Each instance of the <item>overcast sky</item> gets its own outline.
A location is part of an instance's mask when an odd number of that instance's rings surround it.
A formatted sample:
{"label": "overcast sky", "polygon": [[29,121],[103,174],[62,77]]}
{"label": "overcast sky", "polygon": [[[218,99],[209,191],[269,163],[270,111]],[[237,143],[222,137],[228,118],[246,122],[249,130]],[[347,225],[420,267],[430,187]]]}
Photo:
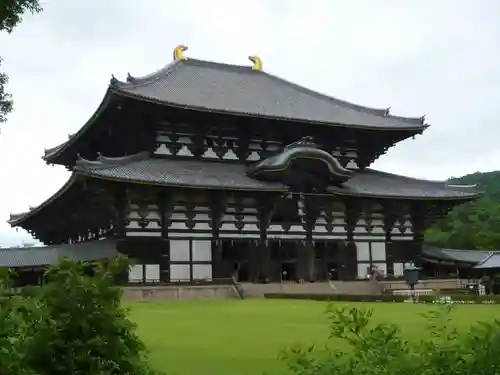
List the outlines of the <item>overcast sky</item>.
{"label": "overcast sky", "polygon": [[173,47],[181,43],[189,46],[188,56],[221,62],[248,65],[247,56],[254,53],[262,57],[266,71],[318,91],[360,104],[375,107],[390,107],[393,113],[408,116],[427,115],[431,128],[414,140],[408,140],[391,149],[373,165],[376,169],[428,179],[442,179],[474,172],[500,169],[500,1],[434,0],[403,1],[311,0],[214,1],[164,0],[61,0],[44,2],[44,11],[36,16],[27,16],[14,33],[0,35],[0,53],[5,60],[2,69],[10,75],[9,91],[15,96],[15,111],[2,127],[0,137],[0,244],[9,245],[21,242],[28,235],[10,228],[5,222],[10,212],[18,212],[39,204],[56,192],[70,175],[64,168],[48,166],[40,159],[44,150],[67,139],[68,134],[76,132],[94,112],[103,97],[112,73],[123,79],[130,73],[138,77],[154,71],[170,62]]}

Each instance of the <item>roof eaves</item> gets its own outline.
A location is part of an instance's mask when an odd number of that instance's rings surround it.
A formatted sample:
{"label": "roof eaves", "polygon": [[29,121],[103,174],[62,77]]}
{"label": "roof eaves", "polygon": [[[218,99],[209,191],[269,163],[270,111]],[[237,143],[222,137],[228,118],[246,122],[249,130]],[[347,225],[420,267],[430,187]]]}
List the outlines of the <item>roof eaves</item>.
{"label": "roof eaves", "polygon": [[0,267],[14,267],[12,268],[45,266],[53,264],[62,258],[69,258],[77,261],[88,262],[95,261],[117,255],[116,245],[116,241],[113,237],[101,240],[94,240],[80,243],[68,244],[61,244],[45,246],[21,248],[0,248]]}
{"label": "roof eaves", "polygon": [[67,141],[59,145],[45,150],[44,154],[41,158],[48,163],[50,163],[69,147],[75,143],[78,139],[88,131],[99,117],[109,105],[112,99],[114,92],[112,89],[108,88],[98,108],[90,118],[78,131],[78,132],[69,137]]}
{"label": "roof eaves", "polygon": [[24,221],[41,211],[44,208],[50,205],[54,201],[64,194],[68,190],[72,187],[77,179],[77,174],[73,173],[72,174],[66,183],[53,195],[38,206],[34,207],[28,211],[24,213],[20,214],[10,214],[10,219],[6,222],[13,227],[20,226]]}
{"label": "roof eaves", "polygon": [[78,170],[85,170],[92,169],[105,168],[128,164],[137,161],[146,160],[152,153],[148,151],[144,151],[136,154],[119,157],[108,157],[104,156],[100,153],[97,154],[97,158],[94,160],[89,160],[82,157],[78,154],[77,156],[76,167],[78,167]]}
{"label": "roof eaves", "polygon": [[[189,187],[219,189],[212,185],[204,185],[200,183],[194,185],[186,184],[181,182],[157,181],[149,179],[140,179],[109,175],[104,171],[108,168],[114,168],[124,166],[131,163],[143,161],[149,159],[150,155],[146,151],[138,154],[123,157],[111,158],[100,156],[95,160],[87,160],[80,158],[77,162],[73,172],[89,177],[104,180],[118,182],[147,184],[161,186],[168,186],[190,188]],[[446,195],[445,193],[432,195],[416,194],[403,195],[386,194],[357,191],[349,191],[349,187],[341,187],[331,186],[326,194],[330,194],[344,196],[363,197],[381,199],[390,199],[440,201],[446,200],[451,201],[469,201],[479,198],[475,193],[463,193],[451,195]],[[220,189],[225,190],[231,190],[235,189],[239,190],[258,191],[289,191],[285,184],[284,186],[263,186],[259,187],[233,186],[221,186]],[[445,185],[441,182],[414,179],[368,169],[370,171],[390,177],[432,184],[437,184],[439,189],[444,189]]]}
{"label": "roof eaves", "polygon": [[334,195],[345,196],[383,199],[413,200],[426,201],[461,201],[465,202],[473,200],[480,198],[480,195],[453,196],[445,196],[447,195],[435,196],[409,195],[408,196],[388,194],[386,195],[375,194],[359,192],[351,192],[335,190],[335,188],[329,188],[329,192]]}
{"label": "roof eaves", "polygon": [[[121,81],[114,77],[111,80],[110,88],[127,97],[133,98],[157,104],[168,106],[206,112],[221,113],[250,117],[255,117],[289,121],[294,119],[276,116],[270,116],[256,115],[244,112],[226,111],[220,109],[216,110],[201,106],[187,105],[159,100],[130,92],[128,89],[136,88],[142,86],[146,86],[166,77],[184,66],[189,66],[208,67],[247,73],[252,69],[248,66],[234,65],[189,58],[186,60],[177,60],[170,63],[163,68],[151,74],[138,78],[134,77],[129,74],[126,82]],[[417,117],[409,117],[397,116],[390,114],[390,108],[374,108],[356,104],[327,95],[318,92],[271,74],[261,71],[253,71],[253,74],[261,74],[270,78],[279,84],[291,87],[308,95],[324,100],[331,101],[333,104],[343,106],[351,110],[370,114],[382,118],[396,120],[408,126],[377,126],[372,128],[378,130],[411,130],[421,132],[430,126],[425,123],[425,116]],[[347,126],[357,128],[370,129],[370,126],[364,125],[343,124],[315,121],[308,121],[300,119],[295,121],[308,123],[323,124],[333,126]]]}
{"label": "roof eaves", "polygon": [[389,118],[405,122],[412,125],[416,125],[421,128],[426,128],[430,125],[425,124],[425,116],[415,117],[409,117],[397,116],[390,114],[391,107],[385,108],[383,109],[370,107],[357,104],[315,91],[277,76],[265,72],[261,72],[272,79],[286,85],[291,86],[298,90],[313,96],[331,101],[338,105],[342,105],[351,109],[385,118]]}
{"label": "roof eaves", "polygon": [[149,181],[145,181],[133,179],[119,178],[104,176],[92,170],[80,167],[76,167],[75,172],[82,176],[92,178],[99,180],[121,183],[137,184],[155,186],[161,186],[179,188],[190,188],[227,191],[244,191],[267,192],[289,192],[289,188],[285,187],[227,187],[225,186],[217,187],[206,185],[192,185],[163,182]]}
{"label": "roof eaves", "polygon": [[488,256],[478,263],[475,267],[475,268],[479,268],[489,260],[497,253],[494,252],[490,252]]}
{"label": "roof eaves", "polygon": [[183,105],[178,103],[168,102],[128,92],[124,89],[120,88],[113,88],[112,90],[118,95],[129,98],[167,107],[182,109],[205,113],[212,113],[224,115],[230,115],[251,118],[265,119],[279,121],[294,122],[299,123],[330,126],[337,127],[368,130],[383,131],[404,131],[413,132],[409,136],[415,135],[415,133],[419,133],[426,129],[429,125],[420,125],[408,123],[408,126],[400,126],[396,127],[392,126],[383,127],[379,126],[357,125],[319,121],[299,119],[278,116],[260,115],[243,112],[237,112],[229,110],[213,109],[199,106],[187,105]]}
{"label": "roof eaves", "polygon": [[[425,123],[425,116],[415,117],[410,117],[398,116],[390,114],[391,107],[383,108],[377,108],[360,105],[325,94],[319,92],[308,88],[275,75],[262,71],[255,71],[254,74],[263,74],[282,85],[286,85],[307,94],[321,99],[325,99],[331,101],[335,104],[344,106],[354,110],[375,115],[380,117],[393,119],[408,123],[412,125],[416,125],[421,128],[427,128],[429,125]],[[215,67],[230,70],[239,70],[247,72],[251,67],[247,66],[228,64],[190,58],[188,59],[175,61],[159,71],[141,80],[141,83],[149,83],[161,78],[161,75],[166,75],[176,70],[171,68],[186,65],[193,65]]]}

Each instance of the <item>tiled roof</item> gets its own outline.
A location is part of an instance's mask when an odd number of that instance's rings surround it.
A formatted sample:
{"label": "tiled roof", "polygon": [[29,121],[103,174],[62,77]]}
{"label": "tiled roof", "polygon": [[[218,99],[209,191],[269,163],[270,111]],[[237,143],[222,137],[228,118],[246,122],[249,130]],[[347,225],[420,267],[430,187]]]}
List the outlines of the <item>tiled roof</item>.
{"label": "tiled roof", "polygon": [[261,117],[329,124],[386,129],[426,129],[423,117],[409,118],[389,115],[389,109],[376,109],[354,104],[313,91],[262,71],[255,71],[249,66],[238,66],[192,59],[175,61],[157,72],[142,78],[129,77],[126,83],[112,78],[112,86],[117,92],[166,104],[195,109]]}
{"label": "tiled roof", "polygon": [[479,197],[482,193],[475,187],[449,186],[445,181],[434,181],[414,178],[388,173],[366,168],[355,172],[354,176],[343,184],[336,186],[330,188],[330,191],[340,194],[356,196],[373,196],[382,197],[432,199],[473,199]]}
{"label": "tiled roof", "polygon": [[491,252],[489,256],[473,268],[481,269],[485,269],[500,268],[500,252]]}
{"label": "tiled roof", "polygon": [[[79,159],[72,175],[66,184],[50,198],[38,206],[25,213],[11,215],[9,222],[10,226],[18,226],[26,219],[34,215],[75,186],[75,182],[79,181],[78,176],[101,179],[119,182],[142,183],[160,186],[213,189],[218,190],[261,191],[289,191],[289,187],[283,183],[260,181],[249,176],[247,166],[239,163],[228,162],[162,158],[151,157],[147,152],[134,155],[115,158],[100,157],[92,161]],[[470,200],[478,198],[481,194],[475,187],[447,186],[445,182],[440,182],[415,179],[369,169],[353,170],[353,176],[345,183],[328,186],[327,191],[333,194],[372,198],[417,199],[429,199]]]}
{"label": "tiled roof", "polygon": [[188,187],[200,187],[217,189],[256,190],[287,190],[286,186],[280,183],[270,183],[256,180],[246,175],[245,165],[233,163],[191,160],[178,160],[158,158],[150,158],[143,154],[144,158],[131,157],[108,159],[101,162],[78,160],[75,171],[96,177],[135,182],[144,182],[158,185]]}
{"label": "tiled roof", "polygon": [[15,248],[0,248],[0,267],[33,267],[53,264],[57,262],[60,258],[65,257],[75,260],[82,261],[92,261],[111,257],[117,254],[116,245],[114,239],[105,239],[107,240],[92,241],[76,244],[68,244],[54,245],[43,247]]}
{"label": "tiled roof", "polygon": [[427,246],[423,246],[422,251],[422,255],[428,257],[447,261],[469,263],[473,264],[477,264],[481,262],[488,257],[491,253],[490,251],[474,250],[463,250],[440,248]]}
{"label": "tiled roof", "polygon": [[122,82],[113,77],[107,91],[98,108],[86,123],[74,134],[70,135],[68,140],[54,147],[46,149],[42,158],[48,162],[63,163],[62,159],[57,159],[74,144],[80,140],[108,110],[114,110],[117,101],[125,97],[185,109],[261,118],[348,127],[382,130],[396,130],[405,131],[408,136],[420,133],[428,127],[423,117],[406,117],[390,115],[389,108],[373,108],[355,104],[313,91],[262,71],[252,70],[251,66],[242,66],[225,64],[194,59],[175,61],[158,71],[142,78],[135,78],[129,75],[126,82]]}
{"label": "tiled roof", "polygon": [[[178,160],[162,158],[149,158],[144,153],[142,158],[135,156],[123,158],[105,159],[98,161],[78,161],[75,171],[89,176],[115,180],[147,183],[170,186],[199,187],[219,189],[261,190],[288,190],[287,186],[280,183],[269,183],[256,180],[248,176],[246,166],[238,163],[192,160]],[[446,183],[433,181],[415,179],[369,169],[354,171],[354,176],[344,183],[337,186],[329,186],[329,191],[335,194],[374,197],[453,199],[472,199],[478,196],[479,192],[475,189],[462,189],[458,187],[447,187]]]}

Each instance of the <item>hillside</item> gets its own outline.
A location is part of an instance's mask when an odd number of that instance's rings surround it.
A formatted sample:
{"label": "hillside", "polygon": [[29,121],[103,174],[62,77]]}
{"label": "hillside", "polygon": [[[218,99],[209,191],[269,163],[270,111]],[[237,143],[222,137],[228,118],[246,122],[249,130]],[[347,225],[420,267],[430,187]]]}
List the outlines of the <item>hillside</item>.
{"label": "hillside", "polygon": [[456,207],[447,217],[436,224],[432,229],[428,230],[425,237],[425,241],[429,244],[443,247],[464,249],[500,250],[500,171],[483,173],[476,173],[457,178],[450,179],[450,183],[461,184],[479,184],[481,190],[485,191],[485,196],[479,200]]}

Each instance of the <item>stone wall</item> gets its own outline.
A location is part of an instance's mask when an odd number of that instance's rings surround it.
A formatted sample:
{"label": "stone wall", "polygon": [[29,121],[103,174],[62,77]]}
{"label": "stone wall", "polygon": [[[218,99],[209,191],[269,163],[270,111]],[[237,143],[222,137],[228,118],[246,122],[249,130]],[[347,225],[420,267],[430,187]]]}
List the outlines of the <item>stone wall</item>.
{"label": "stone wall", "polygon": [[199,286],[183,285],[181,286],[130,286],[124,287],[124,298],[128,300],[141,301],[166,300],[190,300],[219,299],[235,299],[239,298],[236,291],[232,285],[209,285]]}

